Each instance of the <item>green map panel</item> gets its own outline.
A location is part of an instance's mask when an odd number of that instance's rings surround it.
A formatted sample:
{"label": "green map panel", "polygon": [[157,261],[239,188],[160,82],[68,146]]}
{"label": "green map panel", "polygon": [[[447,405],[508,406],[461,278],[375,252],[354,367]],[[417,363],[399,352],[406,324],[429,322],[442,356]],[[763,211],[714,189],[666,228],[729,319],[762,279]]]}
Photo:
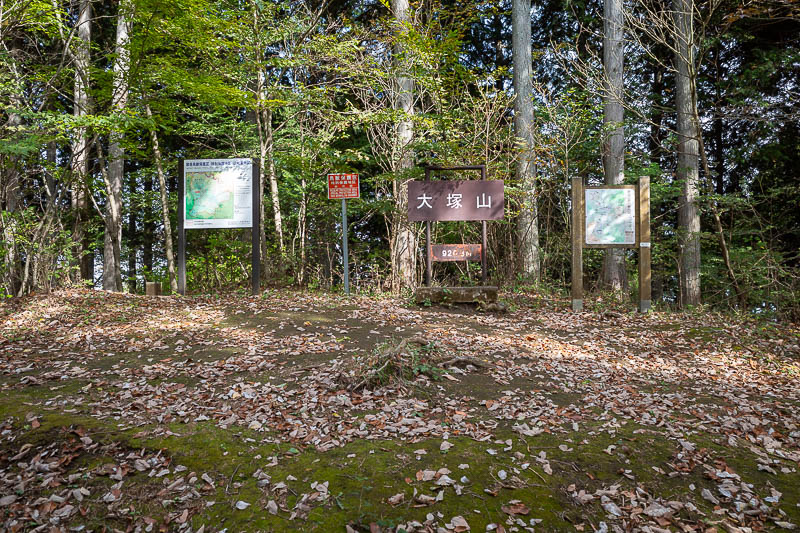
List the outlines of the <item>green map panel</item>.
{"label": "green map panel", "polygon": [[634,203],[635,193],[634,189],[587,189],[585,193],[586,205],[585,209],[586,217],[586,244],[635,244],[635,208]]}
{"label": "green map panel", "polygon": [[187,220],[210,219],[232,219],[234,214],[233,186],[230,181],[223,179],[223,172],[193,172],[186,175],[185,211]]}

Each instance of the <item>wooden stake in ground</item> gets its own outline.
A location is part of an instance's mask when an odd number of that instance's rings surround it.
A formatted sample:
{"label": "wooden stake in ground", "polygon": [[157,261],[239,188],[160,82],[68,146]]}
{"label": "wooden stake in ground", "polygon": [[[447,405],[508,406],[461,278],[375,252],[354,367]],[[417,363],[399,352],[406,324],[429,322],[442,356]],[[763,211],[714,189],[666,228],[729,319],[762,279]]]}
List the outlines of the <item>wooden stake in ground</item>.
{"label": "wooden stake in ground", "polygon": [[639,312],[644,313],[648,312],[651,306],[651,260],[650,207],[650,180],[649,176],[640,176],[637,193],[639,205],[639,218],[638,222],[639,248]]}
{"label": "wooden stake in ground", "polygon": [[572,246],[572,267],[571,286],[572,310],[578,312],[582,311],[583,307],[583,274],[582,265],[584,201],[583,186],[582,178],[573,176],[572,181],[571,195],[572,211],[572,230],[571,234]]}

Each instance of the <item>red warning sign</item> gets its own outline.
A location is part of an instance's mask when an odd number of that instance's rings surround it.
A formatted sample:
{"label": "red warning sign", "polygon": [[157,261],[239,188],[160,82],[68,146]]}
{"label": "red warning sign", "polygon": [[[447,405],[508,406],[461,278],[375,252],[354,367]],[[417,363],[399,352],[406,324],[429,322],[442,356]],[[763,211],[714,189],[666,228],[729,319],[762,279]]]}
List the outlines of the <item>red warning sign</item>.
{"label": "red warning sign", "polygon": [[339,199],[360,198],[359,174],[351,174],[336,173],[332,174],[328,174],[328,199]]}

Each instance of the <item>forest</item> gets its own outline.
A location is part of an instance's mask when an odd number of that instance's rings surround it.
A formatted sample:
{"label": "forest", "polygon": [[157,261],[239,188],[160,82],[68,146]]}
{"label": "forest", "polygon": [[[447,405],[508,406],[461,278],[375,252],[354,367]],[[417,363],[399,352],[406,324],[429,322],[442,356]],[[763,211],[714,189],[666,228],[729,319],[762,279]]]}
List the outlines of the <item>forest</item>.
{"label": "forest", "polygon": [[[326,198],[327,172],[355,172],[361,176],[361,199],[349,201],[350,279],[356,292],[401,292],[420,284],[424,270],[423,225],[407,221],[407,182],[423,177],[425,166],[487,165],[488,178],[505,181],[506,218],[489,224],[489,273],[491,281],[509,288],[568,291],[570,271],[570,179],[580,177],[586,185],[635,183],[641,175],[651,179],[653,298],[655,308],[709,307],[795,320],[800,316],[800,4],[795,0],[578,0],[532,3],[528,0],[112,0],[6,0],[0,4],[0,101],[2,105],[0,144],[0,296],[11,298],[77,284],[143,294],[145,281],[160,283],[174,293],[179,159],[255,158],[259,166],[261,274],[265,286],[338,290],[342,283],[340,203]],[[227,291],[248,287],[251,230],[187,231],[187,285],[191,293]],[[637,284],[636,251],[587,250],[584,268],[585,286],[632,300]],[[479,243],[480,226],[466,222],[435,224],[436,243]],[[435,269],[436,282],[469,285],[479,280],[479,264],[459,262]]]}

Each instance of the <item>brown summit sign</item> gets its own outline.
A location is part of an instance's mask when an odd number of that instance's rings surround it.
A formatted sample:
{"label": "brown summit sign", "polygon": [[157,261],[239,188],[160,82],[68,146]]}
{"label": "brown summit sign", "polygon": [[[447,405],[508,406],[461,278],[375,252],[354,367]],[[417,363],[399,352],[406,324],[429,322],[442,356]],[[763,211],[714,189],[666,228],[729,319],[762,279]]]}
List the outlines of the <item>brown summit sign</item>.
{"label": "brown summit sign", "polygon": [[411,181],[408,185],[408,212],[410,221],[481,221],[502,219],[504,211],[504,197],[503,180],[438,180],[436,181]]}

